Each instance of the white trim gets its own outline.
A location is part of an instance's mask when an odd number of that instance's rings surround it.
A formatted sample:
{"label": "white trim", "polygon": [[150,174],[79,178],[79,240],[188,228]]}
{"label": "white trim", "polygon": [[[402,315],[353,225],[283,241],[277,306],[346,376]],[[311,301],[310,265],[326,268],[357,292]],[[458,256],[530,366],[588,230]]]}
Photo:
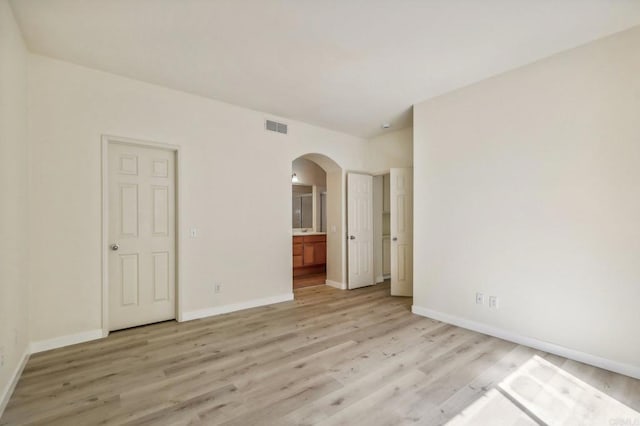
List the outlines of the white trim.
{"label": "white trim", "polygon": [[385,279],[384,276],[380,275],[382,276],[377,276],[376,279],[376,284],[384,282]]}
{"label": "white trim", "polygon": [[0,395],[0,418],[1,418],[8,403],[27,363],[30,355],[29,350],[29,344],[25,348],[21,361],[16,367],[13,373],[9,382],[5,388]]}
{"label": "white trim", "polygon": [[347,286],[343,283],[338,282],[330,280],[326,280],[325,283],[327,285],[338,289],[345,290],[347,289]]}
{"label": "white trim", "polygon": [[102,329],[96,329],[88,331],[59,337],[51,339],[31,342],[30,349],[31,354],[67,346],[99,339],[105,337]]}
{"label": "white trim", "polygon": [[523,345],[584,363],[635,378],[640,380],[640,365],[631,365],[608,359],[562,346],[552,343],[521,335],[499,328],[486,324],[462,318],[419,306],[413,305],[411,311],[415,314],[441,321],[447,323]]}
{"label": "white trim", "polygon": [[175,158],[175,244],[176,251],[175,258],[176,287],[175,292],[175,317],[178,322],[184,321],[181,303],[183,299],[181,283],[181,260],[180,237],[181,221],[180,223],[181,202],[180,177],[181,173],[180,160],[180,149],[178,145],[167,144],[109,135],[102,135],[101,139],[102,193],[102,258],[101,262],[102,274],[102,337],[108,336],[109,332],[108,320],[109,304],[108,298],[109,294],[108,285],[108,257],[109,233],[108,224],[109,220],[108,213],[109,192],[108,187],[109,176],[108,163],[108,147],[110,143],[114,143],[166,150],[174,152]]}
{"label": "white trim", "polygon": [[226,305],[219,306],[193,311],[183,312],[182,317],[182,321],[188,321],[238,311],[262,306],[275,304],[294,300],[293,292],[280,295],[257,299]]}

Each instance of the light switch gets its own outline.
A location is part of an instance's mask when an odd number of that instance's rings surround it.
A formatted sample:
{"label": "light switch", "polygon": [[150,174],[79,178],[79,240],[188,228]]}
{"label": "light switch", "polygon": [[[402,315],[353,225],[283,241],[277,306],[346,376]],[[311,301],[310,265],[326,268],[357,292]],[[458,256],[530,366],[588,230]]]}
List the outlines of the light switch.
{"label": "light switch", "polygon": [[331,228],[331,232],[334,233],[338,230],[337,229],[336,225],[332,225]]}
{"label": "light switch", "polygon": [[198,232],[197,228],[190,228],[190,238],[196,238],[197,236],[197,230]]}
{"label": "light switch", "polygon": [[489,307],[493,309],[498,309],[499,307],[499,300],[497,296],[490,296],[489,299]]}

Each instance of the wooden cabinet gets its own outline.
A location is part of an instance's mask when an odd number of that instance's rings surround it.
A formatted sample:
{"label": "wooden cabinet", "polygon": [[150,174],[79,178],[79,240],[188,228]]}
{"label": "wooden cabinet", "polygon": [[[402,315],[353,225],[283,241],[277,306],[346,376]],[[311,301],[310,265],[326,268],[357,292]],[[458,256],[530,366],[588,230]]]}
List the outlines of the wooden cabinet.
{"label": "wooden cabinet", "polygon": [[317,264],[326,264],[326,242],[316,242],[314,245],[314,263]]}
{"label": "wooden cabinet", "polygon": [[326,235],[311,235],[307,236],[293,236],[293,275],[298,276],[309,274],[324,272],[326,269]]}
{"label": "wooden cabinet", "polygon": [[304,243],[303,248],[303,264],[304,266],[313,265],[315,261],[314,254],[315,248],[315,244]]}
{"label": "wooden cabinet", "polygon": [[[293,242],[293,268],[297,268],[303,266],[303,246],[302,237],[294,237]],[[297,238],[301,238],[298,241]]]}

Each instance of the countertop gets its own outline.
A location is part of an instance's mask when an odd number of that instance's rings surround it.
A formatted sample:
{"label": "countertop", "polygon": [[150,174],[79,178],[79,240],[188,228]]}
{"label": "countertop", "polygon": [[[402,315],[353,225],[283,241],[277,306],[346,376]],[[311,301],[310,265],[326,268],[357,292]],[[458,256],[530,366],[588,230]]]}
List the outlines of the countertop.
{"label": "countertop", "polygon": [[306,232],[302,232],[294,231],[293,234],[293,236],[305,236],[322,235],[326,235],[326,232],[314,232],[310,231]]}

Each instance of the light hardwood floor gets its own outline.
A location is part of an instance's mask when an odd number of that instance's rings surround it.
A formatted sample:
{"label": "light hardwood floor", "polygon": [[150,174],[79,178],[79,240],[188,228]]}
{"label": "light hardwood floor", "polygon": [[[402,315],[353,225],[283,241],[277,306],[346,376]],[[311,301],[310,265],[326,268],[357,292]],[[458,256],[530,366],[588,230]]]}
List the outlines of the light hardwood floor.
{"label": "light hardwood floor", "polygon": [[321,273],[313,274],[296,277],[293,277],[293,286],[294,290],[306,287],[321,285],[324,285],[326,281],[326,272]]}
{"label": "light hardwood floor", "polygon": [[325,286],[297,289],[295,301],[180,324],[169,322],[112,333],[109,338],[34,355],[29,361],[0,424],[90,425],[95,424],[223,424],[248,425],[339,424],[352,425],[441,424],[449,421],[453,424],[640,424],[640,381],[411,314],[411,299],[390,297],[388,284],[351,291],[341,291]]}

